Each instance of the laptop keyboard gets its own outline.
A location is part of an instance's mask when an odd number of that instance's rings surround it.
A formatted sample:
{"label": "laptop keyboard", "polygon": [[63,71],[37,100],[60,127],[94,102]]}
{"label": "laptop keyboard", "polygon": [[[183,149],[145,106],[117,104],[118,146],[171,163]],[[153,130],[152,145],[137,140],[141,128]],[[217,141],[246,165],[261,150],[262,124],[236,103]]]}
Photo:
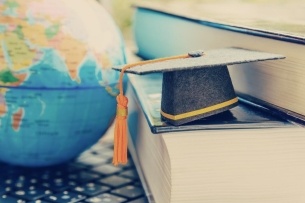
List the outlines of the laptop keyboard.
{"label": "laptop keyboard", "polygon": [[129,155],[129,160],[128,164],[115,167],[111,163],[113,151],[111,145],[103,143],[95,145],[90,149],[81,154],[76,160],[63,165],[41,168],[26,168],[8,165],[0,162],[0,203],[90,203],[146,203],[148,202],[137,172],[133,163]]}

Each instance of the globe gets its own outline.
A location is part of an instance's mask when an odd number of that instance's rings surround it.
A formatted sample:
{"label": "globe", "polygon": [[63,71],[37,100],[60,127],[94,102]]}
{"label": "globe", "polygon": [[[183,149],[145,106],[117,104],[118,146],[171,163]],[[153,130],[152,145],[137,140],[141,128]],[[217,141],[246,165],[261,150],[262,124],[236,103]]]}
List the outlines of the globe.
{"label": "globe", "polygon": [[118,65],[125,63],[124,46],[121,35],[108,13],[94,0],[0,0],[0,138],[0,161],[16,165],[27,166],[47,166],[63,163],[75,157],[98,141],[105,132],[114,117],[116,106],[115,98],[118,93],[117,85],[119,73],[111,70],[111,66]]}

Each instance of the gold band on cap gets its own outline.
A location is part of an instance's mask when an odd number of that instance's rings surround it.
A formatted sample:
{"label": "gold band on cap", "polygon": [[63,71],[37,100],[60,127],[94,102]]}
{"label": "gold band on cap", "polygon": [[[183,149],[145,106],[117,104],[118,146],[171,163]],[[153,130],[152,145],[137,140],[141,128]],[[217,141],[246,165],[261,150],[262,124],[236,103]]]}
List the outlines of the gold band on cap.
{"label": "gold band on cap", "polygon": [[225,102],[221,103],[211,106],[201,109],[185,113],[177,115],[173,115],[169,114],[166,113],[161,110],[160,111],[163,117],[173,120],[178,120],[186,118],[191,117],[202,114],[206,113],[219,109],[229,106],[239,101],[238,100],[237,96],[236,98],[229,100]]}
{"label": "gold band on cap", "polygon": [[123,109],[125,108],[117,108],[116,115],[117,116],[127,116],[128,114],[128,109],[127,108]]}

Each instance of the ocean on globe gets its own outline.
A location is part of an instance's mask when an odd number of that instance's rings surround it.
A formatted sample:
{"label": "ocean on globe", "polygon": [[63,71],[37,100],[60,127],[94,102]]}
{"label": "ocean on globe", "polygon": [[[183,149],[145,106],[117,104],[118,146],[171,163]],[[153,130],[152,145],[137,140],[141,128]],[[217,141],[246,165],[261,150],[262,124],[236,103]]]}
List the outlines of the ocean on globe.
{"label": "ocean on globe", "polygon": [[115,98],[118,93],[117,85],[119,73],[111,70],[111,66],[118,65],[125,63],[124,46],[122,38],[110,15],[94,0],[0,0],[0,138],[0,161],[16,165],[27,166],[45,166],[63,163],[75,157],[98,141],[108,128],[115,114],[116,104]]}

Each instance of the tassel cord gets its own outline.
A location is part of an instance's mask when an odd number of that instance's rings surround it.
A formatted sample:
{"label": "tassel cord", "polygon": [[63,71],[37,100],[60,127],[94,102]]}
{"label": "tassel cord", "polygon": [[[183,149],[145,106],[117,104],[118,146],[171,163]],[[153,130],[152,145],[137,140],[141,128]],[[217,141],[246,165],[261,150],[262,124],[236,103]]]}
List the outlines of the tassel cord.
{"label": "tassel cord", "polygon": [[137,66],[142,65],[170,60],[177,59],[189,58],[191,56],[187,55],[179,55],[181,56],[176,56],[163,58],[152,60],[143,61],[131,64],[129,64],[123,67],[120,74],[119,83],[119,89],[120,93],[117,97],[117,112],[115,124],[114,135],[114,150],[113,163],[116,167],[119,164],[126,164],[127,162],[127,147],[128,143],[127,136],[127,112],[128,98],[124,96],[123,87],[123,80],[124,72],[128,69]]}

